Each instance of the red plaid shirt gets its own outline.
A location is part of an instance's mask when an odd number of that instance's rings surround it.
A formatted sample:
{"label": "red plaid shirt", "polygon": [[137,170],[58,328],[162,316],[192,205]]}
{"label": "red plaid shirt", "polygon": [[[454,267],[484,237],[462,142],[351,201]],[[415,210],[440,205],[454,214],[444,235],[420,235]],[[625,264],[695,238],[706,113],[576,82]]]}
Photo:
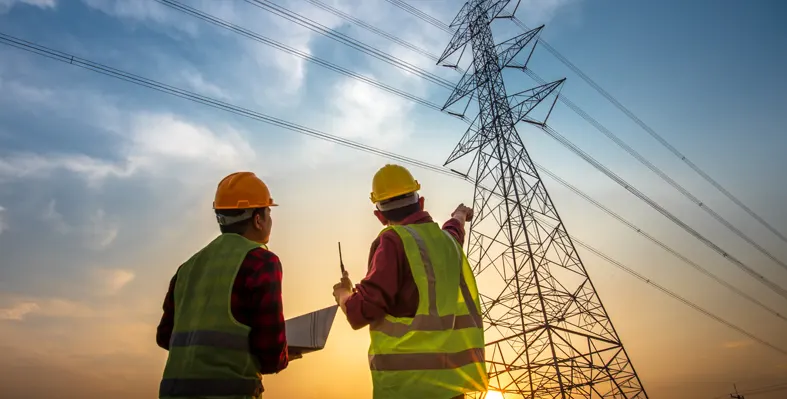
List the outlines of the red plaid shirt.
{"label": "red plaid shirt", "polygon": [[[233,316],[241,323],[250,327],[249,340],[251,353],[259,359],[261,374],[273,374],[285,369],[289,363],[282,302],[282,268],[279,258],[273,253],[262,248],[257,248],[249,252],[240,267],[233,286],[231,297],[231,308]],[[177,274],[171,279],[163,307],[164,312],[157,330],[156,339],[158,346],[168,350],[174,322],[174,290]]]}

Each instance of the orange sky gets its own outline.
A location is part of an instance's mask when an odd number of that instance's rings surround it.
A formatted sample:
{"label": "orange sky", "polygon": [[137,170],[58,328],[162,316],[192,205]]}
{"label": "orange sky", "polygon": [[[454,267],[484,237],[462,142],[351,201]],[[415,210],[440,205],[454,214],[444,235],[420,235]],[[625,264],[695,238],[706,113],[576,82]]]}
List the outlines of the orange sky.
{"label": "orange sky", "polygon": [[[188,200],[181,223],[152,230],[159,240],[148,242],[149,246],[121,250],[124,256],[105,265],[112,270],[132,270],[132,280],[120,273],[94,275],[63,289],[74,294],[71,299],[2,294],[4,320],[0,320],[0,385],[10,397],[44,398],[57,391],[86,398],[108,395],[117,398],[154,397],[166,353],[155,346],[154,335],[167,282],[178,264],[211,239],[215,231],[209,210],[211,183],[204,183],[205,193]],[[646,286],[586,252],[581,252],[594,283],[649,394],[654,398],[694,399],[724,395],[735,381],[743,389],[773,384],[787,380],[787,357],[762,347]],[[368,247],[379,227],[371,213],[365,191],[372,168],[347,174],[352,184],[330,179],[310,180],[304,175],[295,175],[309,190],[289,188],[284,184],[274,184],[275,199],[284,205],[275,210],[272,249],[280,255],[285,269],[284,297],[286,317],[291,317],[332,304],[331,287],[339,275],[335,242],[341,240],[347,268],[355,281],[364,273]],[[359,399],[370,397],[370,381],[366,367],[367,330],[351,331],[339,313],[326,349],[297,361],[279,375],[265,377],[266,398],[310,398],[314,397]],[[628,247],[613,253],[626,264],[639,258],[636,268],[777,344],[786,346],[787,329],[763,315],[697,278],[688,282],[668,277],[677,264],[664,255],[629,237]],[[442,223],[459,201],[468,201],[469,186],[420,172],[418,177],[422,181],[428,209]],[[582,239],[594,231],[592,215],[559,199],[571,232]],[[320,207],[309,207],[312,195],[337,184],[344,188],[325,198]],[[622,234],[611,225],[606,235]],[[595,243],[603,249],[608,239],[600,238]],[[780,398],[775,394],[756,398]]]}

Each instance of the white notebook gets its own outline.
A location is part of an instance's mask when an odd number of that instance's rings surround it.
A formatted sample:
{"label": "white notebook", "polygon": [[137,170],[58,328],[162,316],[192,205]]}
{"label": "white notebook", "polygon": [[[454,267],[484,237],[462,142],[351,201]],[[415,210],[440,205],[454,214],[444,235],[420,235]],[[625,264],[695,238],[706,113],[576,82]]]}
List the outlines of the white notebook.
{"label": "white notebook", "polygon": [[291,349],[296,349],[302,353],[306,353],[324,349],[339,305],[332,306],[286,320],[286,334],[288,345]]}

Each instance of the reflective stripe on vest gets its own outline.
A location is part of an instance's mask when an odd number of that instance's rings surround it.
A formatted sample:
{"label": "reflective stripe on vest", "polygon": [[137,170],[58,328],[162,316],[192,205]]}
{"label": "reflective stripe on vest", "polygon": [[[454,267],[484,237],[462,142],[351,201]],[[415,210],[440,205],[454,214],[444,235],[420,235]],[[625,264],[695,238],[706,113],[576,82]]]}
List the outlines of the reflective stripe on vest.
{"label": "reflective stripe on vest", "polygon": [[386,354],[370,355],[369,360],[371,369],[377,371],[401,371],[412,370],[415,364],[418,370],[427,370],[450,369],[458,368],[472,363],[483,362],[485,358],[484,348],[472,348],[461,352],[453,353],[420,353],[398,354]]}
{"label": "reflective stripe on vest", "polygon": [[173,333],[170,340],[170,347],[182,347],[195,345],[206,346],[243,351],[249,351],[249,345],[248,338],[234,334],[219,331],[201,330]]}
{"label": "reflective stripe on vest", "polygon": [[206,378],[196,379],[174,379],[163,379],[160,384],[159,395],[169,397],[198,397],[213,396],[217,397],[246,396],[256,397],[262,394],[263,390],[262,384],[259,378],[255,379],[210,379]]}

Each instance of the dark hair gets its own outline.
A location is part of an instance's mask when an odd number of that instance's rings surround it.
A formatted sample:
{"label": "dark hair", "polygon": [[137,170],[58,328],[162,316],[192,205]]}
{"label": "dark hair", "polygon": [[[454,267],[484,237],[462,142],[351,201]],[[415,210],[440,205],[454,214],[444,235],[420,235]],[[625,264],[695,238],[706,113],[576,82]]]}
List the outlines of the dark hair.
{"label": "dark hair", "polygon": [[[384,211],[380,211],[385,218],[390,221],[396,222],[400,222],[409,216],[421,210],[419,201],[412,204],[402,207],[394,209]],[[413,193],[409,193],[407,194],[401,195],[382,202],[382,204],[402,199],[408,197],[413,196]]]}
{"label": "dark hair", "polygon": [[[245,234],[252,224],[255,216],[259,214],[264,221],[265,215],[265,208],[255,208],[251,217],[247,219],[228,225],[218,225],[222,234],[228,233],[232,233],[241,235]],[[230,217],[239,215],[246,211],[245,209],[222,209],[214,211],[216,214]]]}

